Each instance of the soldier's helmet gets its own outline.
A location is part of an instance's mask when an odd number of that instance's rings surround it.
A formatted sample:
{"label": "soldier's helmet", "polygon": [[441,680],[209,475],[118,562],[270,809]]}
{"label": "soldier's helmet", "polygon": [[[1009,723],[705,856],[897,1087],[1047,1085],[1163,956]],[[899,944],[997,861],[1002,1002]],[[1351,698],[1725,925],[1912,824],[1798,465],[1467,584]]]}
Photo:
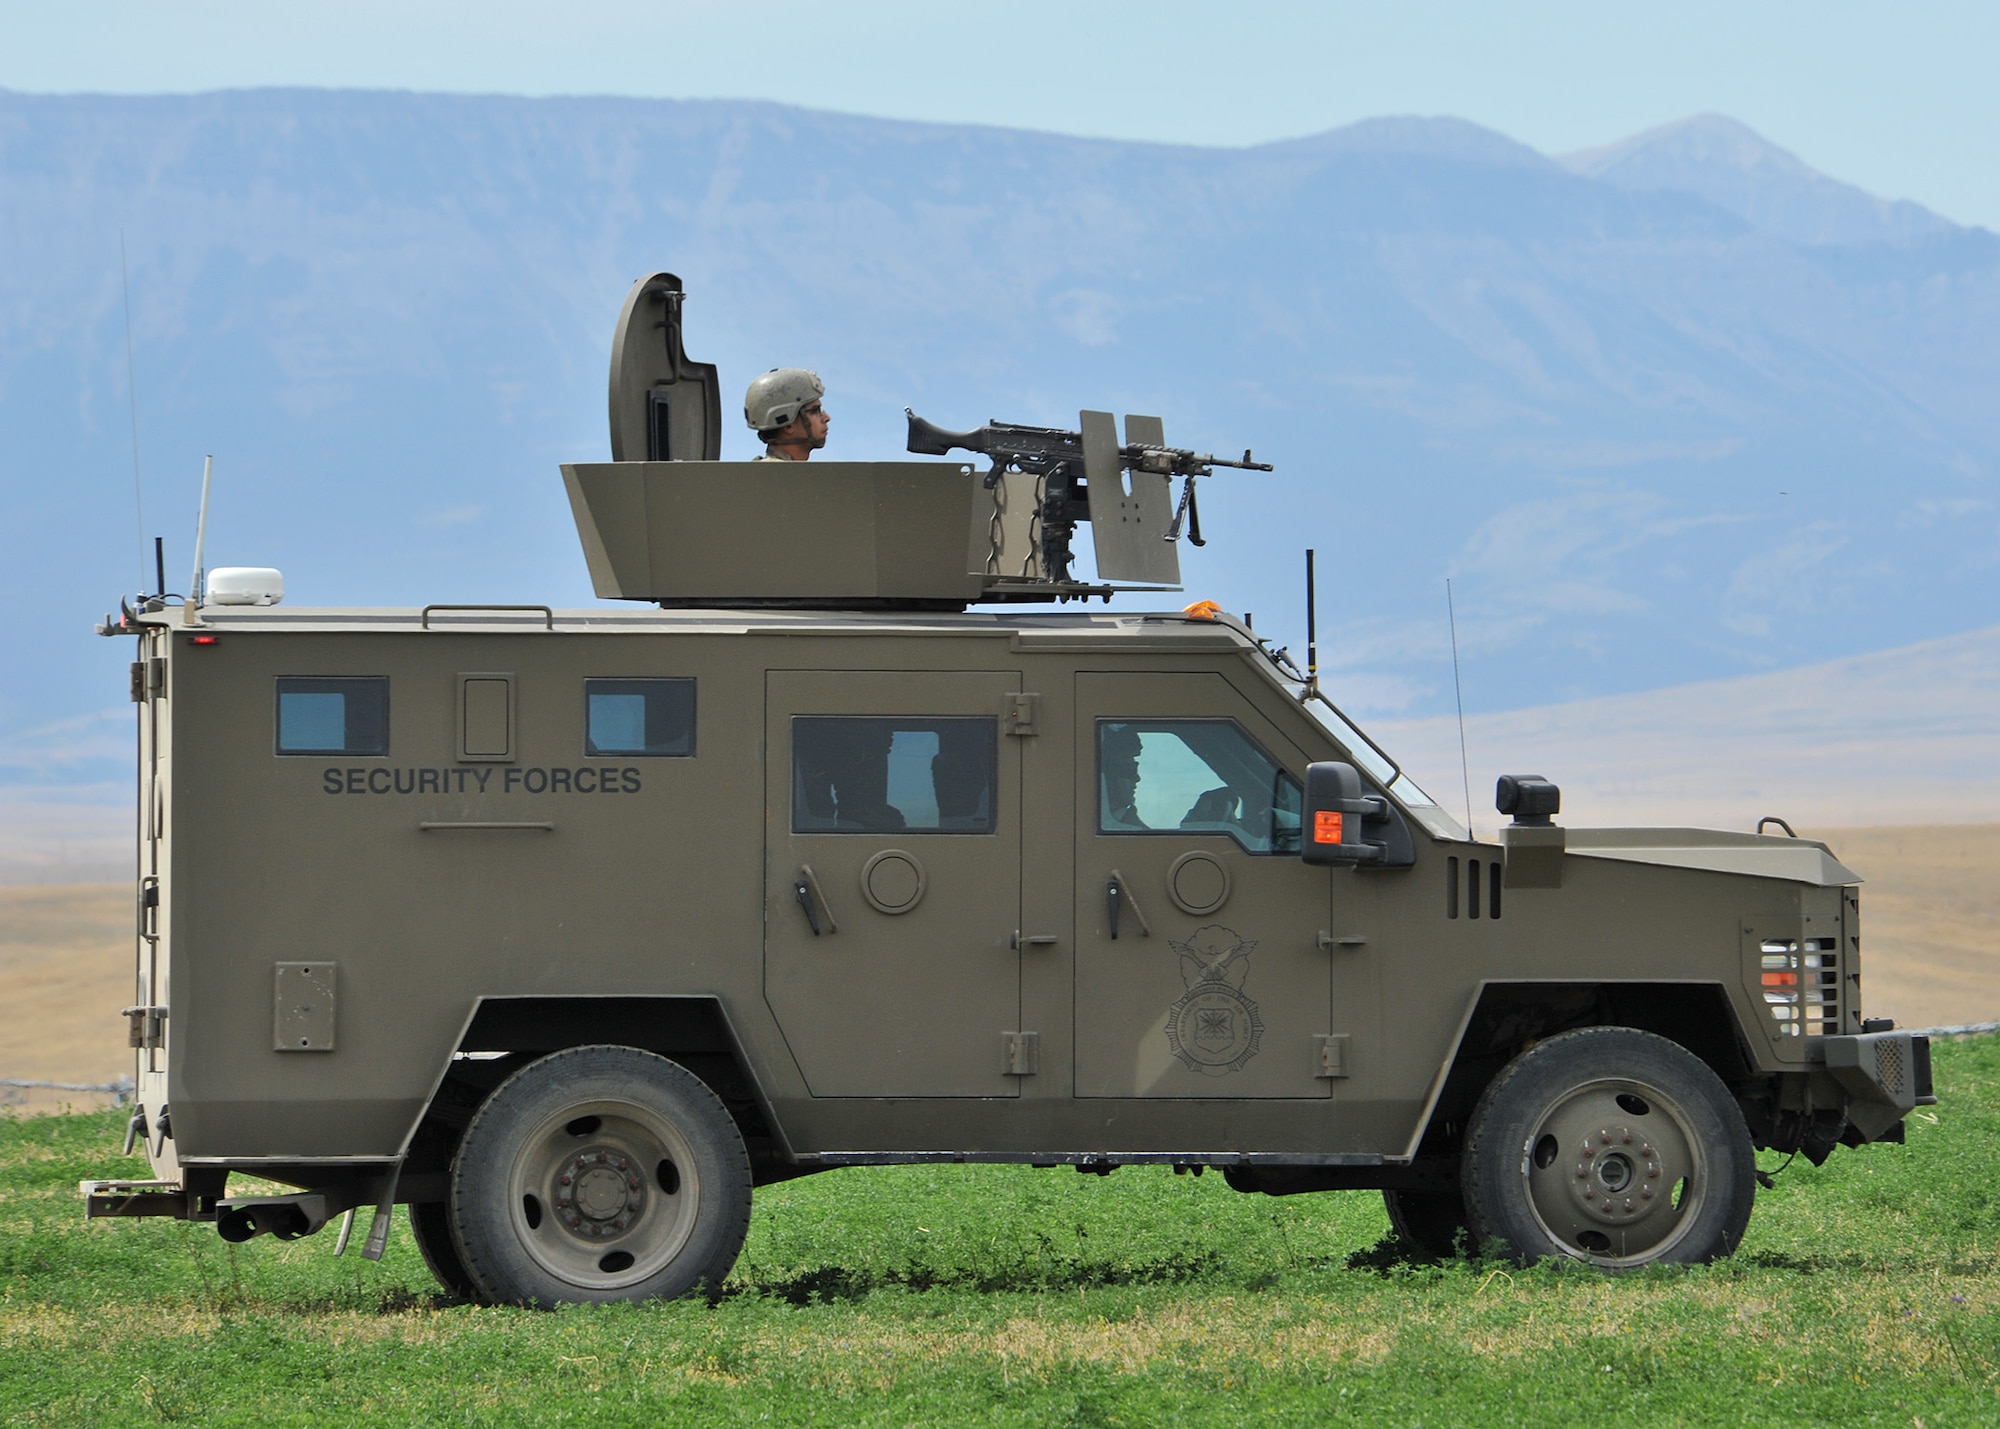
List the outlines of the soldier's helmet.
{"label": "soldier's helmet", "polygon": [[748,426],[761,434],[784,428],[796,420],[802,408],[825,393],[824,384],[814,371],[796,368],[775,368],[753,379],[746,392],[744,414]]}

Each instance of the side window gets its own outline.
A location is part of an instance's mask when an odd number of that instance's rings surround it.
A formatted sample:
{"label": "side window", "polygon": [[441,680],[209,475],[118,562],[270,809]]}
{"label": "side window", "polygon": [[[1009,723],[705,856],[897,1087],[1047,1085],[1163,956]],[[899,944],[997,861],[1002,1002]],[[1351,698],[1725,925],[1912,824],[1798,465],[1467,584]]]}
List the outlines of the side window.
{"label": "side window", "polygon": [[1302,792],[1300,784],[1257,745],[1233,720],[1097,721],[1099,785],[1098,830],[1107,833],[1146,833],[1192,831],[1226,833],[1253,853],[1292,853],[1298,851]]}
{"label": "side window", "polygon": [[585,756],[646,757],[686,757],[694,755],[695,719],[695,681],[691,678],[628,679],[593,678],[584,680],[586,715]]}
{"label": "side window", "polygon": [[275,752],[280,755],[385,755],[388,751],[389,680],[385,677],[319,678],[280,676],[276,681]]}
{"label": "side window", "polygon": [[994,831],[998,720],[988,717],[947,718],[798,716],[792,719],[792,831],[797,832],[891,832],[990,833]]}

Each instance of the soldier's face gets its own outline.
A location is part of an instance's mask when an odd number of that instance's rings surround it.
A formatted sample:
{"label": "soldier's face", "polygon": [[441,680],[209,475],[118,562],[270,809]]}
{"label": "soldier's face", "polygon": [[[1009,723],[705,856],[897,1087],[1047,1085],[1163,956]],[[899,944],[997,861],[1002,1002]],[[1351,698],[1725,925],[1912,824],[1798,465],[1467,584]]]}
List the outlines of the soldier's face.
{"label": "soldier's face", "polygon": [[830,419],[821,402],[815,400],[802,408],[798,420],[802,435],[814,450],[822,449],[826,443]]}

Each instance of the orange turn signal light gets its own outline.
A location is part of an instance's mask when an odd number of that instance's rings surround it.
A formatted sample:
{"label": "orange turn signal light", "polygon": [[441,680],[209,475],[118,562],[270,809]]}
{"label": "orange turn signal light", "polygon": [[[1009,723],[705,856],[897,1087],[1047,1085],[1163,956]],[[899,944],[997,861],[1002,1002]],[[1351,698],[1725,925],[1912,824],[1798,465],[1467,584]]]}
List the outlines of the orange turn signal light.
{"label": "orange turn signal light", "polygon": [[1343,826],[1344,820],[1342,812],[1330,810],[1316,810],[1314,816],[1313,841],[1317,844],[1341,844],[1343,837]]}

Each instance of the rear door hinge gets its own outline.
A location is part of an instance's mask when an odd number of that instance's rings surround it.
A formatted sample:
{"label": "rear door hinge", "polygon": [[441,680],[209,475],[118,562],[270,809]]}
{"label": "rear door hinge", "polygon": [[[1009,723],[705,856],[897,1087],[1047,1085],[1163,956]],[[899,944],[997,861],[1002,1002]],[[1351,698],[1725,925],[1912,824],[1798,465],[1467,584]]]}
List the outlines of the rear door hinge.
{"label": "rear door hinge", "polygon": [[1034,1031],[1007,1031],[1002,1033],[1004,1057],[1004,1074],[1010,1076],[1030,1076],[1038,1073],[1039,1053],[1039,1033]]}
{"label": "rear door hinge", "polygon": [[124,1008],[120,1014],[128,1019],[128,1046],[137,1049],[156,1048],[162,1046],[164,1025],[169,1011],[165,1006],[141,1005]]}

